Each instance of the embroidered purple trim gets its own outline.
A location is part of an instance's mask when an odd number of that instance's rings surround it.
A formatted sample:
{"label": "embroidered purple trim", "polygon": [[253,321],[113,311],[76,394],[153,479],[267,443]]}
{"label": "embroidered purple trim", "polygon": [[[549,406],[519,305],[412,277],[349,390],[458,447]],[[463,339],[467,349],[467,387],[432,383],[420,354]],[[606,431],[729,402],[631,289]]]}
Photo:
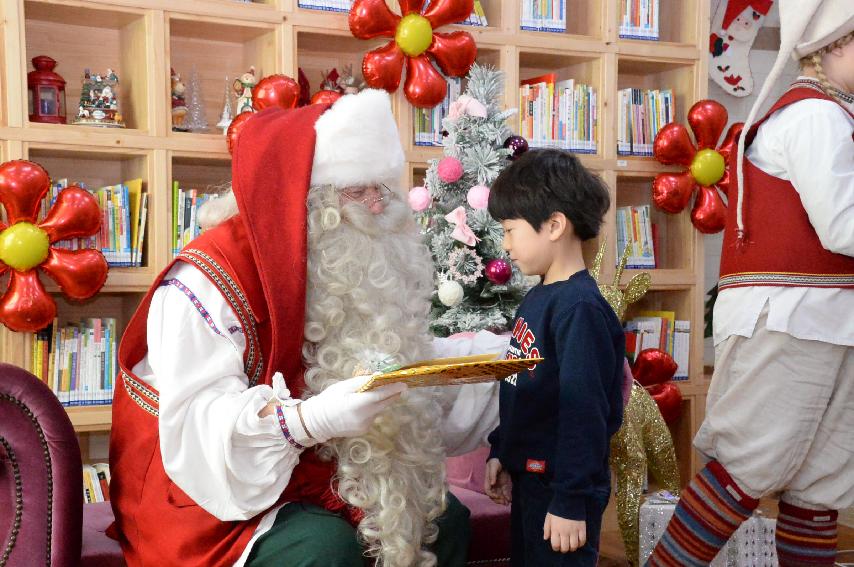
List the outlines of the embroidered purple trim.
{"label": "embroidered purple trim", "polygon": [[280,427],[285,438],[290,445],[301,451],[307,448],[295,440],[292,436],[286,423],[283,411],[283,407],[280,405],[276,405],[276,413]]}
{"label": "embroidered purple trim", "polygon": [[223,335],[217,327],[209,313],[191,290],[180,281],[176,279],[169,279],[161,281],[160,286],[167,286],[171,285],[179,289],[188,297],[199,313],[204,319],[212,330],[218,335],[223,336]]}

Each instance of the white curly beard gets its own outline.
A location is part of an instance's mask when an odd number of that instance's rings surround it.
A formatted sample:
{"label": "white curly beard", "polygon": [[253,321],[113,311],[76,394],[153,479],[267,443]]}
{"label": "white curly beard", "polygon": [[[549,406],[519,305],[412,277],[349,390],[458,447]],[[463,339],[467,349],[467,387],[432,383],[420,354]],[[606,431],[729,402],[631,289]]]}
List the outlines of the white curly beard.
{"label": "white curly beard", "polygon": [[[306,386],[315,394],[334,382],[352,377],[356,368],[365,364],[364,352],[375,351],[394,356],[404,364],[428,357],[431,339],[427,323],[432,287],[432,262],[408,208],[394,194],[387,199],[385,212],[375,216],[359,203],[339,204],[339,193],[330,187],[314,187],[308,195],[308,269],[307,306],[303,352]],[[377,564],[385,567],[435,566],[435,555],[423,547],[435,542],[438,532],[435,522],[445,508],[445,477],[440,408],[431,388],[407,391],[400,401],[382,413],[367,434],[359,437],[332,439],[320,449],[322,455],[337,459],[338,492],[344,500],[365,512],[358,530],[368,555],[377,557]]]}

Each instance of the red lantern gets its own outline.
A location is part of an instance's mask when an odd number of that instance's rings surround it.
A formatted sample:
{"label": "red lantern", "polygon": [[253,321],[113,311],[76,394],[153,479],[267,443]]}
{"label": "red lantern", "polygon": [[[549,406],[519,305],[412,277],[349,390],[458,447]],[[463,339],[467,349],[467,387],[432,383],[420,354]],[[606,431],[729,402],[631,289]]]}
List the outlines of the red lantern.
{"label": "red lantern", "polygon": [[53,71],[58,62],[50,57],[42,55],[33,58],[32,63],[35,70],[27,73],[29,118],[31,122],[66,124],[65,86],[66,81],[58,74]]}

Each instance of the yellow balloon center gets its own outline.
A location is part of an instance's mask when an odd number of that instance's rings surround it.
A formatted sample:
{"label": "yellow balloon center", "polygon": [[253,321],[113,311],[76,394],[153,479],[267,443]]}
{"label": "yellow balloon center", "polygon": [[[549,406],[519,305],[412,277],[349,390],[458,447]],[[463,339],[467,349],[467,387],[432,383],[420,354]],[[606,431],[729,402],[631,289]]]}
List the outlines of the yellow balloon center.
{"label": "yellow balloon center", "polygon": [[433,30],[428,20],[424,17],[415,13],[410,13],[402,18],[398,24],[395,36],[395,41],[402,51],[408,56],[413,57],[420,55],[430,47],[433,37]]}
{"label": "yellow balloon center", "polygon": [[698,183],[704,186],[711,186],[718,182],[723,176],[725,172],[725,159],[720,153],[712,149],[707,148],[697,152],[690,166],[690,170],[692,175]]}
{"label": "yellow balloon center", "polygon": [[0,259],[9,266],[19,271],[27,271],[41,264],[47,258],[49,250],[49,238],[45,231],[28,222],[20,222],[0,232]]}

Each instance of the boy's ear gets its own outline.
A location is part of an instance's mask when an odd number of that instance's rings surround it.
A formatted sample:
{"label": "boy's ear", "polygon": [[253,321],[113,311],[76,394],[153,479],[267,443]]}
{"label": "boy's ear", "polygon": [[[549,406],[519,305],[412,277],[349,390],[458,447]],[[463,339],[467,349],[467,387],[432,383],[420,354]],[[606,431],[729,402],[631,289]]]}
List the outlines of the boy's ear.
{"label": "boy's ear", "polygon": [[571,224],[564,214],[560,212],[554,212],[546,222],[550,241],[556,241],[569,231],[573,231]]}

